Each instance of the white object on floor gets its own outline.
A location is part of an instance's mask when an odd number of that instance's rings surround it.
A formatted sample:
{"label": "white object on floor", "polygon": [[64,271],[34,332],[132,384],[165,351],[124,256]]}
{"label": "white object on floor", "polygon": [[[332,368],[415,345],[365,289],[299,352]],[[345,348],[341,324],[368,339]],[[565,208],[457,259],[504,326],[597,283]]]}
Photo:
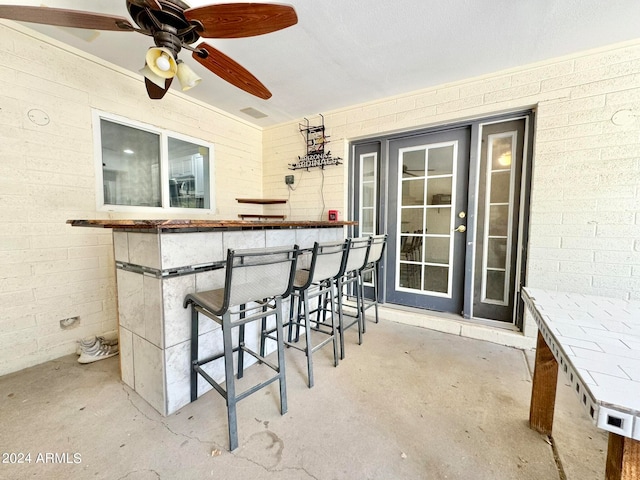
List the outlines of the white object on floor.
{"label": "white object on floor", "polygon": [[117,335],[116,337],[96,336],[92,336],[81,339],[78,343],[78,354],[80,355],[77,362],[84,364],[93,362],[111,357],[119,353],[118,342]]}

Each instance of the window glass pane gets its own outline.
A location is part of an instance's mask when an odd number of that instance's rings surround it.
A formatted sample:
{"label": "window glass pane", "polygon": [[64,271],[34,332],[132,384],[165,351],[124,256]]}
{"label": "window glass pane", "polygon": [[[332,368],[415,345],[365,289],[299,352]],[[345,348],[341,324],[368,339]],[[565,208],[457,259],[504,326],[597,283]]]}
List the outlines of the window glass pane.
{"label": "window glass pane", "polygon": [[361,230],[363,234],[367,232],[373,232],[373,219],[374,221],[373,214],[374,212],[372,208],[367,208],[362,210],[362,216],[360,224]]}
{"label": "window glass pane", "polygon": [[209,208],[209,149],[193,143],[169,137],[168,139],[169,183],[170,206],[185,208]]}
{"label": "window glass pane", "polygon": [[374,178],[375,172],[375,155],[362,156],[362,172],[363,181],[373,181],[375,177]]}
{"label": "window glass pane", "polygon": [[373,183],[362,183],[362,208],[370,207],[374,207],[374,197],[375,191]]}
{"label": "window glass pane", "polygon": [[104,203],[108,205],[123,205],[161,207],[160,163],[160,138],[157,134],[101,119],[100,131],[101,135],[103,179]]}

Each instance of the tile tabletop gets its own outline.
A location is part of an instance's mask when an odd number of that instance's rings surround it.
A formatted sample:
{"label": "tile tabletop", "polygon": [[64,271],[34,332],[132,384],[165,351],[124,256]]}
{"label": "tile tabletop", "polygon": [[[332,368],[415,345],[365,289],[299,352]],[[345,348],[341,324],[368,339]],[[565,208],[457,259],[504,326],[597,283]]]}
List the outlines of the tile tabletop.
{"label": "tile tabletop", "polygon": [[559,368],[568,376],[577,395],[598,427],[640,440],[640,301],[627,301],[620,299],[544,290],[526,287],[523,291],[523,298],[559,364]]}

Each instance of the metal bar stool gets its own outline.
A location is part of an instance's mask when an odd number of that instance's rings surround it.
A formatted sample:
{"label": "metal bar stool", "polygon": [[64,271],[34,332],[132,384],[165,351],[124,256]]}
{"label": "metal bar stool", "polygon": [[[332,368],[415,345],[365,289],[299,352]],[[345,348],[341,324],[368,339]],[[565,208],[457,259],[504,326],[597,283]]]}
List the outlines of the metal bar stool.
{"label": "metal bar stool", "polygon": [[[362,305],[363,293],[363,286],[361,274],[362,269],[367,265],[367,260],[371,241],[371,237],[350,238],[347,255],[347,259],[342,273],[337,277],[336,282],[338,301],[340,343],[341,359],[345,359],[344,334],[345,330],[357,324],[358,332],[358,344],[362,344],[362,336],[364,332],[363,311]],[[355,307],[345,303],[344,300],[353,297],[355,300]],[[350,323],[345,324],[344,317],[349,317],[353,319]],[[354,313],[346,308],[354,308]],[[348,294],[351,287],[352,295]]]}
{"label": "metal bar stool", "polygon": [[366,332],[366,310],[374,306],[375,308],[375,318],[374,322],[378,323],[378,319],[379,275],[380,263],[386,246],[387,236],[385,233],[384,235],[375,235],[371,237],[371,242],[366,265],[360,273],[362,279],[364,291],[365,284],[371,284],[373,289],[373,298],[369,299],[363,295],[362,301],[363,331]]}
{"label": "metal bar stool", "polygon": [[[349,241],[335,243],[315,243],[312,250],[308,268],[298,268],[295,275],[294,284],[291,294],[291,301],[288,322],[283,326],[288,328],[288,339],[284,344],[300,351],[304,352],[307,358],[308,388],[314,387],[313,365],[313,353],[329,343],[333,343],[334,366],[338,366],[338,336],[335,311],[335,291],[334,280],[341,272],[344,266]],[[266,338],[273,339],[273,329],[268,330],[263,320],[261,351],[264,352]],[[299,340],[301,327],[305,329],[305,345],[300,347]],[[326,337],[313,346],[312,332],[314,338],[318,332]],[[315,312],[315,320],[311,317]],[[318,302],[311,302],[317,298]],[[295,329],[295,338],[292,337]]]}
{"label": "metal bar stool", "polygon": [[[238,448],[236,402],[279,379],[281,415],[287,412],[283,334],[282,299],[289,295],[292,288],[299,248],[295,246],[264,249],[238,250],[228,250],[227,256],[224,288],[194,293],[186,296],[183,304],[186,309],[190,304],[192,308],[191,365],[191,402],[197,399],[197,380],[199,374],[217,391],[225,398],[227,403],[230,450]],[[244,342],[244,330],[247,323],[260,320],[275,314],[277,337],[277,364],[272,363],[246,346]],[[238,394],[235,389],[233,352],[238,352],[238,378],[242,378],[244,367],[244,354],[248,353],[276,372],[276,375]],[[222,326],[223,342],[223,353],[200,359],[198,350],[198,313],[202,313]],[[225,375],[224,388],[202,368],[205,364],[224,357]],[[233,347],[232,330],[235,326],[239,328],[239,343],[237,347]]]}

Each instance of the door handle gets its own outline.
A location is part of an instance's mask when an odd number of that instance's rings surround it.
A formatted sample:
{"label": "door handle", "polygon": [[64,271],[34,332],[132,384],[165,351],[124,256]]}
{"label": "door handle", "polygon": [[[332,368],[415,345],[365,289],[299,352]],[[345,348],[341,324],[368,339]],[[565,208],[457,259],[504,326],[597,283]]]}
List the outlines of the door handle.
{"label": "door handle", "polygon": [[466,227],[465,225],[461,225],[452,231],[460,232],[458,233],[462,233],[466,232]]}

